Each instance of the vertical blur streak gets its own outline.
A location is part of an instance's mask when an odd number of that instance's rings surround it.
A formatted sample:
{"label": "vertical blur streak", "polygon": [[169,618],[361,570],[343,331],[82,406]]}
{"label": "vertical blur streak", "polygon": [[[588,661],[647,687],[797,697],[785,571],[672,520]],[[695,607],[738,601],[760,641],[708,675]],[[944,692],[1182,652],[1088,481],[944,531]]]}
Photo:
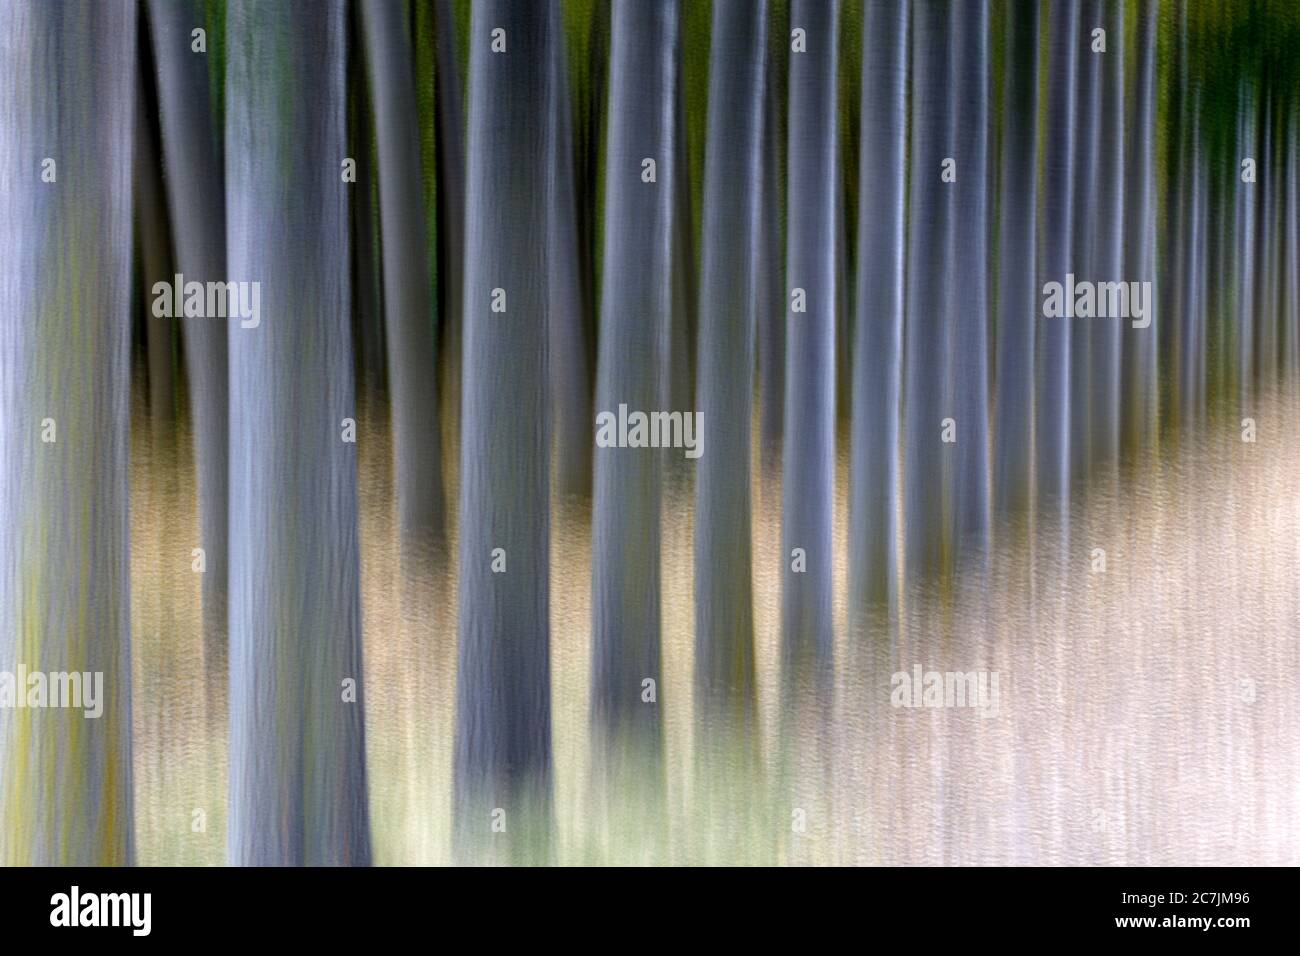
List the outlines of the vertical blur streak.
{"label": "vertical blur streak", "polygon": [[545,859],[549,851],[552,780],[549,622],[549,448],[545,153],[547,146],[546,104],[553,76],[552,17],[544,5],[488,0],[474,4],[471,36],[468,171],[460,500],[460,606],[455,764],[455,840],[461,858],[487,859],[487,846],[516,861]]}
{"label": "vertical blur streak", "polygon": [[793,0],[790,23],[806,32],[807,52],[791,54],[789,80],[787,271],[787,295],[800,309],[786,305],[787,325],[784,421],[790,425],[783,442],[782,563],[782,671],[786,704],[807,698],[819,699],[830,685],[832,658],[832,599],[833,577],[832,527],[835,465],[835,342],[837,276],[835,259],[837,134],[836,130],[837,48],[840,0]]}
{"label": "vertical blur streak", "polygon": [[[1049,281],[1062,282],[1071,270],[1070,252],[1072,216],[1071,195],[1074,155],[1074,97],[1078,15],[1077,4],[1071,0],[1052,0],[1049,15],[1049,40],[1042,223],[1039,238],[1040,253],[1037,289]],[[1061,319],[1045,319],[1037,314],[1035,443],[1039,514],[1059,521],[1062,546],[1068,533],[1065,518],[1069,512],[1070,358],[1071,322]]]}
{"label": "vertical blur streak", "polygon": [[80,708],[0,709],[0,865],[116,866],[134,863],[128,575],[128,460],[132,159],[135,88],[136,6],[129,2],[81,3],[4,1],[0,7],[0,253],[0,510],[0,671],[102,673],[103,715],[91,720]]}
{"label": "vertical blur streak", "polygon": [[898,610],[897,514],[899,491],[897,474],[901,391],[906,194],[907,58],[910,11],[908,0],[874,0],[866,6],[863,56],[860,166],[859,191],[857,282],[851,434],[852,452],[850,516],[850,598],[855,604],[852,620],[860,625],[869,609],[883,611],[889,620]]}
{"label": "vertical blur streak", "polygon": [[1155,169],[1156,47],[1157,31],[1156,0],[1138,0],[1136,70],[1133,88],[1134,114],[1128,129],[1130,137],[1124,165],[1129,178],[1127,215],[1125,219],[1124,248],[1125,266],[1133,281],[1150,281],[1157,294],[1148,300],[1148,309],[1156,313],[1144,329],[1125,322],[1123,330],[1122,360],[1124,397],[1122,449],[1127,464],[1153,456],[1157,446],[1158,398],[1158,350],[1159,306],[1165,302],[1156,279],[1156,190]]}
{"label": "vertical blur streak", "polygon": [[750,447],[755,315],[758,195],[750,186],[760,178],[766,3],[720,0],[713,5],[704,190],[703,255],[699,319],[698,406],[703,454],[697,463],[695,676],[698,720],[713,739],[737,733],[747,738],[753,729],[755,687],[752,576]]}
{"label": "vertical blur streak", "polygon": [[457,421],[459,412],[460,356],[462,335],[461,322],[463,306],[465,187],[465,114],[463,73],[458,49],[453,0],[432,0],[432,17],[436,45],[435,66],[437,191],[439,327],[444,333],[440,346],[443,363],[441,367],[450,381],[444,382],[444,420]]}
{"label": "vertical blur streak", "polygon": [[952,7],[951,51],[955,72],[951,88],[953,133],[952,146],[959,170],[957,182],[952,184],[951,279],[956,290],[946,320],[953,324],[953,401],[949,412],[957,421],[957,440],[954,448],[952,520],[954,553],[971,572],[987,567],[990,539],[988,388],[988,278],[991,261],[988,246],[988,183],[989,17],[988,0],[967,0]]}
{"label": "vertical blur streak", "polygon": [[[1068,269],[1079,281],[1098,282],[1094,246],[1100,218],[1096,213],[1100,148],[1101,75],[1110,54],[1097,51],[1098,38],[1092,32],[1101,27],[1101,0],[1080,0],[1078,6],[1076,108],[1073,136],[1074,163],[1071,175],[1073,213]],[[1074,493],[1081,498],[1088,487],[1086,483],[1092,458],[1090,445],[1091,345],[1095,320],[1077,318],[1067,321],[1070,339],[1069,428],[1069,468]]]}
{"label": "vertical blur streak", "polygon": [[[669,341],[670,265],[675,179],[673,172],[675,121],[672,96],[675,87],[677,3],[642,4],[633,0],[617,0],[613,7],[607,151],[602,309],[596,407],[616,415],[620,404],[644,413],[664,408]],[[596,730],[595,750],[613,758],[624,747],[659,771],[662,699],[643,701],[643,680],[661,686],[660,525],[662,457],[681,453],[675,449],[597,447],[593,528],[592,628],[593,642],[592,714]],[[656,161],[657,182],[643,182],[643,158]],[[657,777],[644,782],[656,787]]]}
{"label": "vertical blur streak", "polygon": [[946,516],[950,513],[944,478],[947,446],[941,442],[942,420],[950,416],[946,383],[951,362],[947,328],[950,191],[956,184],[941,181],[944,160],[950,157],[948,119],[951,82],[948,5],[940,0],[918,0],[913,6],[912,106],[908,248],[905,401],[905,556],[908,587],[939,574],[944,569]]}
{"label": "vertical blur streak", "polygon": [[773,4],[767,80],[764,91],[763,142],[758,186],[761,198],[758,223],[758,282],[756,308],[756,345],[758,353],[758,390],[760,426],[760,462],[764,476],[779,470],[785,395],[786,318],[789,302],[785,282],[786,264],[782,238],[782,215],[788,188],[788,180],[781,160],[787,114],[780,97],[787,84],[781,82],[782,68],[790,59],[788,49],[790,32],[787,8]]}
{"label": "vertical blur streak", "polygon": [[998,285],[994,479],[995,509],[1001,518],[1024,514],[1031,501],[1034,364],[1034,331],[1039,321],[1036,261],[1038,182],[1037,152],[1039,97],[1040,4],[1011,2],[1005,18],[1007,28],[1002,139],[1001,144]]}
{"label": "vertical blur streak", "polygon": [[[552,3],[554,49],[552,87],[547,107],[550,127],[547,182],[547,252],[549,295],[550,374],[552,383],[557,490],[563,495],[583,498],[591,493],[593,444],[591,379],[586,345],[587,303],[583,291],[580,256],[585,244],[580,241],[577,214],[578,199],[569,67],[560,6]],[[664,157],[664,168],[671,166],[668,157]]]}
{"label": "vertical blur streak", "polygon": [[[1105,0],[1099,21],[1107,36],[1107,51],[1101,60],[1100,97],[1101,117],[1098,148],[1096,189],[1098,213],[1091,255],[1095,281],[1109,283],[1124,281],[1124,200],[1127,168],[1124,151],[1125,91],[1125,56],[1123,4],[1115,0]],[[1121,352],[1124,319],[1108,318],[1091,323],[1090,449],[1099,482],[1112,477],[1118,460]]]}
{"label": "vertical blur streak", "polygon": [[[224,188],[220,140],[210,104],[208,57],[191,51],[191,31],[201,20],[194,0],[150,0],[149,17],[156,63],[168,197],[178,270],[188,283],[226,280]],[[219,683],[225,674],[227,658],[228,428],[230,399],[226,334],[219,320],[202,316],[179,318],[183,334],[198,475],[200,508],[200,545],[206,552],[206,570],[202,579],[205,669]]]}
{"label": "vertical blur streak", "polygon": [[444,496],[441,460],[434,314],[422,185],[420,142],[410,40],[399,6],[389,0],[364,0],[361,8],[366,60],[378,133],[379,182],[384,302],[388,348],[398,521],[405,577],[437,561],[444,532]]}
{"label": "vertical blur streak", "polygon": [[[231,382],[230,774],[229,861],[241,865],[364,865],[371,861],[364,746],[355,444],[342,439],[342,419],[355,417],[352,358],[347,310],[347,194],[337,158],[344,156],[344,8],[340,0],[296,8],[238,0],[228,6],[227,32],[226,151],[228,254],[232,280],[261,282],[261,324],[253,329],[229,321]],[[355,680],[355,701],[344,691]]]}

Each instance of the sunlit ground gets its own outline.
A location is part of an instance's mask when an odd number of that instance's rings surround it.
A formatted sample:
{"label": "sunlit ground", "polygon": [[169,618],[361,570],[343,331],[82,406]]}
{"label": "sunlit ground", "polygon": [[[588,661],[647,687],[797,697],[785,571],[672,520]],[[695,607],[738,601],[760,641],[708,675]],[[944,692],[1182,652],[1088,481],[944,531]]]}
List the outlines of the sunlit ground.
{"label": "sunlit ground", "polygon": [[[590,529],[572,506],[553,506],[552,621],[556,862],[1300,864],[1300,429],[1294,395],[1259,405],[1257,443],[1243,443],[1235,416],[1225,416],[1188,434],[1157,463],[1118,482],[1096,484],[1077,505],[1063,558],[1047,528],[1030,537],[997,529],[990,580],[945,598],[909,600],[900,632],[850,633],[843,573],[847,560],[847,461],[840,459],[837,489],[836,687],[829,714],[784,715],[777,705],[780,569],[779,485],[756,477],[754,547],[762,771],[705,794],[692,750],[693,528],[690,494],[666,501],[663,538],[664,674],[659,696],[666,724],[665,815],[659,822],[644,811],[644,788],[609,794],[591,778],[587,714],[590,653]],[[134,430],[132,492],[135,792],[139,859],[146,864],[224,863],[226,745],[222,721],[207,719],[199,628],[199,576],[189,569],[197,530],[194,479],[187,453],[176,464],[152,445],[142,412]],[[402,591],[393,536],[388,454],[380,426],[363,418],[360,432],[367,753],[376,862],[387,864],[450,863],[456,624],[454,565],[440,581]],[[907,710],[890,707],[890,673],[920,664],[925,670],[998,673],[998,715],[957,708]],[[1105,549],[1106,571],[1094,573],[1095,548]]]}

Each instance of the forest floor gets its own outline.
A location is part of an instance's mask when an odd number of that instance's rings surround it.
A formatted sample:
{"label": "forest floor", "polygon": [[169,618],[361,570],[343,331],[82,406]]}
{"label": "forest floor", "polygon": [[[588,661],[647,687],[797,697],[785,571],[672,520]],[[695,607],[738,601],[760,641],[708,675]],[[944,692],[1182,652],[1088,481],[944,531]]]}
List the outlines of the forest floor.
{"label": "forest floor", "polygon": [[[693,602],[693,509],[689,493],[666,496],[663,522],[664,814],[649,814],[642,787],[609,794],[593,782],[588,727],[590,660],[590,527],[580,509],[555,501],[552,537],[552,665],[556,862],[996,864],[1300,864],[1300,421],[1293,397],[1260,403],[1257,442],[1245,443],[1234,419],[1210,420],[1145,468],[1077,495],[1066,541],[1049,529],[996,529],[988,578],[963,577],[955,593],[935,597],[910,590],[898,625],[850,629],[847,608],[847,459],[839,460],[836,511],[836,680],[829,708],[789,714],[779,707],[780,486],[756,470],[753,491],[759,764],[704,793],[692,710]],[[225,861],[226,727],[204,688],[198,578],[189,568],[197,527],[192,463],[153,446],[145,427],[133,430],[132,590],[135,799],[139,860],[146,864],[221,864]],[[360,471],[368,776],[376,863],[434,864],[450,862],[452,742],[454,737],[456,612],[454,528],[448,569],[412,586],[402,585],[393,538],[389,450],[383,438],[361,442]],[[927,672],[997,675],[997,707],[898,707],[893,673]],[[359,414],[361,436],[383,433]]]}

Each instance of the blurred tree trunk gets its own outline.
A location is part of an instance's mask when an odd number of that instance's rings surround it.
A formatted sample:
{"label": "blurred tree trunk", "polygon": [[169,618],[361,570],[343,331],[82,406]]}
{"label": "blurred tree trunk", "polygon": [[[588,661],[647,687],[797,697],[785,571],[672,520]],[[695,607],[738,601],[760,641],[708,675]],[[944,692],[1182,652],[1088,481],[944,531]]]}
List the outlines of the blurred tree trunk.
{"label": "blurred tree trunk", "polygon": [[550,352],[557,490],[563,495],[585,499],[592,491],[594,424],[586,335],[588,303],[584,295],[581,262],[582,249],[577,220],[578,201],[576,171],[578,157],[574,148],[572,95],[570,89],[568,60],[559,5],[553,7],[554,74],[549,105],[550,139],[547,196]]}
{"label": "blurred tree trunk", "polygon": [[819,697],[829,688],[833,649],[832,593],[834,559],[832,537],[835,467],[836,260],[834,255],[836,226],[837,98],[838,0],[793,0],[790,23],[805,31],[807,50],[789,56],[788,207],[787,236],[786,360],[784,420],[792,426],[783,441],[782,564],[782,674],[788,703],[808,694]]}
{"label": "blurred tree trunk", "polygon": [[[473,850],[495,844],[513,860],[538,860],[547,856],[551,791],[551,705],[549,675],[549,443],[547,311],[546,99],[554,76],[552,17],[543,5],[486,0],[474,4],[471,35],[466,250],[460,510],[460,623],[455,760],[455,827],[458,853],[478,857]],[[494,808],[504,810],[505,834],[492,832]],[[492,48],[495,35],[506,51]]]}
{"label": "blurred tree trunk", "polygon": [[949,551],[945,533],[950,506],[946,476],[951,475],[951,464],[943,440],[944,419],[951,417],[949,310],[951,191],[958,184],[941,181],[945,160],[952,157],[949,114],[952,77],[949,37],[949,5],[939,0],[921,0],[913,5],[914,25],[913,33],[910,183],[905,398],[905,552],[908,579],[915,583],[943,572]]}
{"label": "blurred tree trunk", "polygon": [[976,566],[986,563],[990,547],[989,450],[988,419],[989,395],[988,370],[988,276],[992,260],[989,249],[988,198],[989,0],[969,0],[952,6],[952,59],[954,67],[950,121],[954,126],[953,148],[959,171],[957,182],[948,187],[952,193],[953,282],[958,293],[952,297],[948,319],[953,325],[953,400],[950,413],[957,423],[957,440],[953,448],[953,553]]}
{"label": "blurred tree trunk", "polygon": [[260,326],[229,326],[232,415],[230,801],[228,843],[231,865],[363,865],[371,862],[364,734],[355,445],[343,439],[343,420],[355,416],[347,273],[347,185],[339,173],[345,146],[345,20],[342,0],[295,7],[232,0],[227,9],[228,62],[226,104],[230,278],[261,283]]}
{"label": "blurred tree trunk", "polygon": [[[1124,198],[1128,181],[1124,143],[1125,121],[1125,68],[1126,58],[1124,5],[1116,0],[1106,0],[1098,24],[1107,31],[1107,52],[1099,55],[1101,113],[1096,187],[1097,211],[1091,258],[1095,282],[1122,282],[1136,278],[1124,272]],[[1107,478],[1113,477],[1119,453],[1121,345],[1127,318],[1111,316],[1092,321],[1091,348],[1091,429],[1090,450],[1094,466]]]}
{"label": "blurred tree trunk", "polygon": [[[1098,224],[1096,209],[1100,147],[1101,79],[1104,63],[1113,54],[1094,51],[1092,31],[1101,26],[1101,0],[1083,0],[1078,4],[1077,69],[1074,135],[1074,163],[1071,179],[1073,212],[1069,267],[1078,282],[1097,281],[1094,247]],[[1076,317],[1062,320],[1070,331],[1069,467],[1076,494],[1081,496],[1086,491],[1092,458],[1090,446],[1091,366],[1091,342],[1098,319]],[[1115,39],[1107,36],[1107,50]]]}
{"label": "blurred tree trunk", "polygon": [[[664,408],[669,350],[674,194],[677,3],[668,1],[654,4],[618,3],[613,12],[607,152],[602,307],[596,409],[617,415],[620,404],[647,414]],[[633,757],[657,763],[661,757],[660,511],[663,456],[683,454],[677,449],[597,447],[593,528],[593,716],[597,732],[597,752],[609,757],[626,748]],[[654,159],[657,182],[643,182],[643,160]],[[643,680],[653,680],[657,700],[643,701]]]}
{"label": "blurred tree trunk", "polygon": [[15,708],[11,699],[0,710],[0,866],[120,866],[134,864],[129,575],[128,457],[130,397],[132,154],[136,101],[136,5],[118,0],[87,6],[2,0],[0,9],[0,216],[5,225],[0,242],[0,597],[0,671],[13,675],[16,693],[32,700],[23,671],[83,673],[82,701],[95,694],[103,712],[94,719],[77,707]]}
{"label": "blurred tree trunk", "polygon": [[465,119],[464,74],[459,52],[453,0],[434,0],[431,7],[436,49],[435,64],[437,204],[437,276],[441,368],[447,380],[442,383],[443,422],[459,423],[462,368],[461,364],[465,233]]}
{"label": "blurred tree trunk", "polygon": [[1124,322],[1122,356],[1124,394],[1122,447],[1129,461],[1154,453],[1158,443],[1158,329],[1162,327],[1157,311],[1165,303],[1161,282],[1157,281],[1155,224],[1156,200],[1155,160],[1157,0],[1138,0],[1133,120],[1127,127],[1130,138],[1125,163],[1130,214],[1125,218],[1125,260],[1128,280],[1152,282],[1152,296],[1148,303],[1150,323],[1143,328],[1134,328],[1131,322]]}
{"label": "blurred tree trunk", "polygon": [[436,558],[446,529],[438,403],[434,301],[427,242],[418,122],[410,40],[399,6],[387,0],[363,0],[361,8],[366,61],[375,112],[378,147],[384,302],[388,346],[396,494],[404,573],[408,576],[427,569]]}
{"label": "blurred tree trunk", "polygon": [[[1038,290],[1048,282],[1064,283],[1071,270],[1072,196],[1075,127],[1074,112],[1076,61],[1079,46],[1077,4],[1068,0],[1054,0],[1049,10],[1049,40],[1043,196],[1043,226],[1039,238],[1040,247]],[[1036,396],[1035,447],[1039,513],[1060,524],[1059,531],[1064,542],[1070,499],[1070,383],[1071,319],[1035,317],[1039,332],[1036,347]]]}
{"label": "blurred tree trunk", "polygon": [[696,599],[695,672],[698,722],[718,744],[738,734],[747,740],[753,728],[755,680],[753,649],[751,510],[751,428],[755,322],[758,197],[753,185],[760,181],[765,44],[766,2],[719,0],[713,6],[705,164],[703,238],[697,401],[703,453],[697,462],[695,552]]}
{"label": "blurred tree trunk", "polygon": [[787,114],[783,106],[787,83],[781,82],[789,62],[790,22],[787,9],[774,4],[769,12],[773,20],[773,28],[768,38],[768,65],[764,96],[763,143],[761,165],[759,228],[759,261],[761,265],[756,312],[760,414],[760,462],[764,473],[773,474],[780,466],[785,396],[786,318],[790,303],[784,281],[786,266],[782,227],[787,182],[781,156],[786,144]]}
{"label": "blurred tree trunk", "polygon": [[[150,0],[149,14],[157,73],[167,190],[178,269],[187,282],[226,281],[224,173],[220,138],[210,100],[209,54],[192,52],[191,31],[203,21],[193,0]],[[229,382],[226,325],[237,320],[211,317],[175,318],[182,328],[198,473],[200,545],[205,551],[206,569],[202,579],[205,660],[209,677],[219,683],[226,670],[227,654],[229,495]]]}
{"label": "blurred tree trunk", "polygon": [[852,410],[852,457],[850,515],[850,597],[857,609],[852,619],[859,624],[868,610],[884,611],[890,618],[898,611],[897,514],[899,494],[898,469],[906,235],[906,160],[909,6],[908,0],[887,0],[867,4],[864,31],[860,184],[871,184],[859,190],[857,289]]}
{"label": "blurred tree trunk", "polygon": [[1030,505],[1033,453],[1034,334],[1042,319],[1036,276],[1037,208],[1039,191],[1037,158],[1039,97],[1040,6],[1036,3],[1011,3],[1007,6],[1001,151],[998,283],[997,388],[994,435],[994,498],[996,511],[1004,517],[1025,513]]}

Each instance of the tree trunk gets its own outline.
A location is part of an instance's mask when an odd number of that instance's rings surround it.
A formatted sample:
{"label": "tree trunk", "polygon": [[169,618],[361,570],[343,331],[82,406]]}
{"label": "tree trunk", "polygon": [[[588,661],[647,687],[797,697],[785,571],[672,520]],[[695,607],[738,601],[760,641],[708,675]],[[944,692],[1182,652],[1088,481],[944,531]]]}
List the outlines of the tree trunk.
{"label": "tree trunk", "polygon": [[897,612],[899,575],[896,542],[899,440],[906,235],[906,162],[908,39],[910,13],[908,0],[888,0],[867,5],[863,37],[868,53],[863,56],[860,169],[859,183],[871,186],[859,189],[855,370],[853,377],[850,563],[850,596],[857,609],[852,619],[860,624],[867,610],[884,611],[890,618]]}
{"label": "tree trunk", "polygon": [[[3,0],[0,7],[0,217],[5,225],[0,244],[0,634],[0,673],[13,678],[0,713],[0,866],[122,866],[134,863],[129,594],[128,442],[129,438],[132,151],[136,96],[136,6],[123,1],[83,6]],[[84,707],[49,706],[55,691],[51,677],[42,696],[23,673],[77,673]]]}
{"label": "tree trunk", "polygon": [[[551,788],[551,708],[549,674],[549,447],[545,161],[549,87],[553,79],[551,16],[543,5],[488,0],[474,4],[471,36],[468,170],[460,503],[460,622],[455,779],[457,852],[468,855],[495,837],[511,859],[539,859],[547,853]],[[505,834],[492,832],[494,809],[504,810]],[[491,50],[496,32],[506,47],[504,53]]]}
{"label": "tree trunk", "polygon": [[[1074,173],[1074,94],[1078,37],[1077,2],[1054,0],[1049,12],[1049,46],[1043,198],[1044,228],[1040,231],[1039,290],[1048,282],[1065,282],[1067,273],[1071,272],[1072,188]],[[1041,318],[1037,320],[1035,453],[1039,513],[1057,522],[1064,543],[1070,498],[1070,385],[1071,319]]]}
{"label": "tree trunk", "polygon": [[1038,180],[1037,164],[1040,23],[1038,3],[1008,5],[1001,160],[998,284],[997,391],[995,414],[994,492],[996,512],[1005,517],[1025,513],[1030,505],[1033,446],[1034,335],[1042,319],[1036,276]]}
{"label": "tree trunk", "polygon": [[790,703],[807,692],[818,696],[829,687],[833,649],[832,597],[834,560],[832,536],[835,466],[836,260],[834,254],[836,221],[837,99],[838,0],[793,0],[790,23],[805,31],[807,50],[790,55],[786,303],[787,333],[784,419],[791,427],[783,442],[782,565],[782,669],[785,692]]}
{"label": "tree trunk", "polygon": [[949,313],[951,190],[958,185],[941,180],[945,159],[952,158],[949,117],[951,77],[948,5],[940,0],[923,0],[914,4],[910,188],[905,392],[905,521],[907,577],[914,584],[943,572],[949,551],[946,535],[950,505],[946,476],[951,474],[951,463],[943,440],[944,420],[952,416],[950,383],[951,353]]}
{"label": "tree trunk", "polygon": [[1123,411],[1123,449],[1130,462],[1154,453],[1157,445],[1159,388],[1158,383],[1158,306],[1166,302],[1156,272],[1155,202],[1156,198],[1155,167],[1156,52],[1157,22],[1156,0],[1139,0],[1133,122],[1128,126],[1130,141],[1125,168],[1131,176],[1128,194],[1130,214],[1125,220],[1125,264],[1132,281],[1149,281],[1154,294],[1148,302],[1150,322],[1143,328],[1134,328],[1131,322],[1124,323],[1122,357],[1125,400]]}
{"label": "tree trunk", "polygon": [[715,740],[736,732],[747,737],[753,728],[754,698],[751,514],[751,426],[755,319],[758,197],[752,186],[760,177],[765,44],[766,2],[719,0],[714,4],[709,82],[697,399],[702,453],[697,462],[695,552],[696,598],[695,671],[698,722]]}
{"label": "tree trunk", "polygon": [[[224,175],[221,144],[211,106],[208,55],[191,52],[191,30],[202,20],[193,0],[151,0],[149,10],[157,71],[165,167],[177,267],[187,283],[226,280]],[[182,328],[194,434],[199,498],[200,546],[205,550],[206,566],[202,581],[205,665],[211,679],[219,681],[226,671],[227,652],[229,496],[229,384],[226,324],[235,320],[212,317],[175,318]]]}
{"label": "tree trunk", "polygon": [[229,858],[232,865],[365,865],[371,861],[365,758],[356,485],[356,445],[343,438],[343,419],[355,417],[347,271],[347,189],[339,170],[345,147],[345,20],[342,0],[292,7],[233,0],[227,10],[228,64],[226,102],[229,264],[232,281],[261,282],[260,325],[229,324],[231,403],[231,652]]}
{"label": "tree trunk", "polygon": [[[674,176],[676,4],[670,1],[653,4],[616,4],[613,18],[607,151],[602,308],[596,409],[618,416],[620,403],[643,413],[664,409],[670,326],[672,233]],[[682,455],[678,449],[597,447],[593,531],[593,708],[598,750],[629,749],[637,757],[657,762],[660,752],[660,505],[663,455]],[[643,162],[647,157],[656,163],[656,182],[643,182]],[[657,700],[643,701],[643,680],[653,680]]]}
{"label": "tree trunk", "polygon": [[953,193],[953,280],[959,293],[953,297],[948,320],[953,324],[954,347],[953,351],[954,397],[950,413],[956,421],[957,439],[953,449],[953,553],[977,567],[988,560],[990,542],[989,533],[988,338],[988,276],[991,259],[988,247],[988,159],[989,15],[987,0],[967,0],[952,6],[952,58],[955,70],[951,91],[952,103],[953,143],[959,171],[958,181],[948,187]]}
{"label": "tree trunk", "polygon": [[388,0],[363,0],[361,7],[367,69],[370,79],[377,128],[384,300],[389,356],[390,389],[398,521],[404,571],[408,576],[435,561],[444,531],[444,498],[441,462],[433,292],[427,243],[419,135],[410,38],[399,7]]}

